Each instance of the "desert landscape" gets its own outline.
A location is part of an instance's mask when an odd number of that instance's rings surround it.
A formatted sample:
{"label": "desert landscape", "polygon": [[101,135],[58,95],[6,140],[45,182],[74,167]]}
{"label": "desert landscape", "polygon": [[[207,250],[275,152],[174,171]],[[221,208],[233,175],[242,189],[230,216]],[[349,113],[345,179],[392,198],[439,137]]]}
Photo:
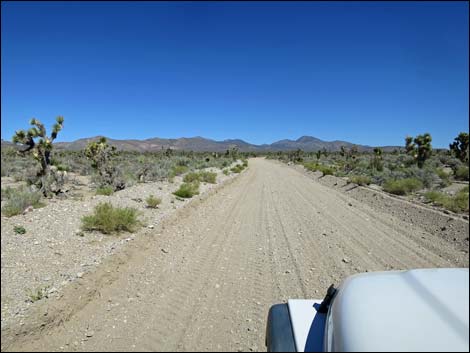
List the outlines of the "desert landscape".
{"label": "desert landscape", "polygon": [[102,138],[90,139],[83,150],[54,149],[49,164],[42,162],[41,141],[25,153],[25,145],[2,144],[2,350],[137,350],[262,350],[266,316],[270,305],[292,298],[321,298],[330,284],[338,283],[354,273],[436,267],[469,267],[468,183],[468,136],[463,133],[455,141],[467,141],[463,149],[429,150],[423,162],[418,166],[419,145],[398,147],[389,152],[376,148],[340,147],[307,152],[300,149],[281,151],[244,151],[242,146],[232,145],[224,152],[198,152],[157,147],[157,151],[126,151]]}
{"label": "desert landscape", "polygon": [[1,1],[1,20],[1,351],[207,351],[386,351],[469,350],[469,333],[469,3],[456,1],[390,2],[299,1],[245,2],[229,1],[91,1]]}

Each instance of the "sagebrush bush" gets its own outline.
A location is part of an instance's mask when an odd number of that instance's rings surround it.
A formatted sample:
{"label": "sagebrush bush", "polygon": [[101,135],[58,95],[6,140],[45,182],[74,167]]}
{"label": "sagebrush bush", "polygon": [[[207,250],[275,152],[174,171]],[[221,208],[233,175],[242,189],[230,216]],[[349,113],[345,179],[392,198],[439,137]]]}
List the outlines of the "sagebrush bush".
{"label": "sagebrush bush", "polygon": [[43,207],[44,205],[41,201],[41,193],[32,191],[25,187],[15,189],[8,189],[7,196],[7,200],[5,205],[2,209],[3,214],[8,217],[20,214],[27,208],[31,206],[35,208]]}
{"label": "sagebrush bush", "polygon": [[435,204],[443,207],[454,212],[468,212],[469,208],[469,197],[468,186],[458,192],[455,196],[451,196],[441,192],[436,191],[432,191],[425,193],[425,198]]}
{"label": "sagebrush bush", "polygon": [[411,192],[419,190],[423,188],[423,183],[419,180],[415,178],[405,178],[407,179],[393,180],[388,180],[383,184],[383,189],[387,192],[398,195],[405,195]]}
{"label": "sagebrush bush", "polygon": [[180,197],[185,198],[190,198],[194,196],[195,195],[199,194],[199,181],[195,181],[191,183],[182,183],[178,190],[176,190],[173,194]]}
{"label": "sagebrush bush", "polygon": [[203,182],[215,184],[216,182],[216,178],[217,174],[213,172],[204,171],[199,173],[200,177],[200,180]]}
{"label": "sagebrush bush", "polygon": [[322,172],[323,176],[329,175],[333,175],[335,171],[335,169],[331,167],[327,166],[320,165],[318,169],[318,170]]}
{"label": "sagebrush bush", "polygon": [[181,175],[187,172],[190,169],[186,166],[184,165],[178,165],[174,167],[173,167],[172,171],[172,175],[177,176]]}
{"label": "sagebrush bush", "polygon": [[114,192],[114,190],[112,186],[106,186],[98,188],[97,187],[96,194],[97,195],[102,195],[109,196],[113,194]]}
{"label": "sagebrush bush", "polygon": [[106,234],[118,233],[122,231],[134,232],[140,224],[138,217],[137,219],[138,214],[137,210],[133,208],[123,208],[113,207],[111,203],[107,202],[105,203],[101,203],[96,206],[92,215],[82,217],[82,229],[88,231],[96,230]]}
{"label": "sagebrush bush", "polygon": [[468,181],[469,179],[469,167],[467,166],[461,166],[457,168],[455,172],[455,178],[458,180]]}
{"label": "sagebrush bush", "polygon": [[200,181],[201,177],[202,176],[198,173],[196,172],[191,172],[187,174],[186,174],[183,179],[184,182],[189,183],[196,181]]}
{"label": "sagebrush bush", "polygon": [[232,172],[237,173],[241,173],[239,172],[243,171],[244,167],[243,165],[238,164],[236,165],[230,169]]}
{"label": "sagebrush bush", "polygon": [[161,199],[154,196],[155,195],[151,195],[146,199],[147,207],[152,208],[157,208],[160,203],[161,205]]}
{"label": "sagebrush bush", "polygon": [[349,178],[349,182],[354,183],[360,185],[369,185],[371,182],[371,178],[367,176],[361,175],[354,175],[350,177]]}
{"label": "sagebrush bush", "polygon": [[310,162],[305,162],[307,163],[303,163],[303,166],[308,170],[314,172],[318,170],[319,165],[318,163]]}

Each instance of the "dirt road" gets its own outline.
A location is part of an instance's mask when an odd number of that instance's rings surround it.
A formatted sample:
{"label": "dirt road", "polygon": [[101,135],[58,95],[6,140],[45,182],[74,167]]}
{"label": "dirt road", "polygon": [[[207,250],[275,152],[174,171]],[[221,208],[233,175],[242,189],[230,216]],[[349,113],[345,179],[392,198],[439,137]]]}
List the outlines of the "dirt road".
{"label": "dirt road", "polygon": [[[342,279],[354,273],[379,270],[460,266],[446,255],[456,252],[450,244],[410,223],[404,223],[386,213],[381,213],[339,192],[321,185],[289,167],[264,159],[252,159],[247,171],[217,193],[182,212],[178,218],[132,245],[134,249],[124,259],[104,265],[99,276],[87,280],[60,298],[62,309],[82,303],[73,313],[63,310],[59,324],[46,325],[42,332],[18,337],[8,348],[9,350],[166,351],[265,350],[264,341],[267,311],[271,305],[292,298],[322,298],[331,283],[339,284]],[[85,301],[83,293],[89,293]]]}

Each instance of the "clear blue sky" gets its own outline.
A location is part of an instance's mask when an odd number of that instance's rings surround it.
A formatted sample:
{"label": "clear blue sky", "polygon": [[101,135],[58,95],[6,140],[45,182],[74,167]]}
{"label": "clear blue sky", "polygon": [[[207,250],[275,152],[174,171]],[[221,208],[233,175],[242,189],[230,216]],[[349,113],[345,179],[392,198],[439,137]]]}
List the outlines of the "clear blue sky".
{"label": "clear blue sky", "polygon": [[324,140],[341,140],[370,145],[403,145],[405,136],[431,132],[434,147],[446,147],[460,131],[468,131],[469,103],[469,6],[467,2],[258,2],[156,3],[150,2],[1,2],[1,57],[1,137],[10,140],[16,129],[27,128],[29,119],[34,116],[46,123],[49,129],[57,115],[65,116],[64,128],[57,141],[68,141],[100,134],[119,139],[162,137],[169,138],[200,136],[216,139],[240,138],[252,143],[270,143],[280,139],[311,135]]}

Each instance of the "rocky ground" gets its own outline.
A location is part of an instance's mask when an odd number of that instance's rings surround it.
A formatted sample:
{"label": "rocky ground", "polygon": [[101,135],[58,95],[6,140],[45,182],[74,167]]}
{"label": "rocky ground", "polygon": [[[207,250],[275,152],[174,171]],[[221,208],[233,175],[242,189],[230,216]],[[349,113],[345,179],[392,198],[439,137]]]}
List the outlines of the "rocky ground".
{"label": "rocky ground", "polygon": [[[191,201],[179,198],[172,194],[182,182],[182,177],[175,177],[173,182],[155,182],[139,184],[108,196],[94,195],[87,177],[72,175],[70,179],[71,198],[61,200],[53,199],[48,201],[46,206],[24,214],[11,217],[1,217],[1,324],[2,330],[13,322],[22,325],[27,318],[30,307],[35,305],[41,295],[46,300],[53,297],[60,298],[64,287],[91,272],[107,257],[119,250],[122,246],[154,228],[166,217]],[[139,232],[133,234],[107,235],[97,232],[84,232],[80,230],[82,216],[92,213],[94,207],[99,203],[109,200],[114,206],[138,208],[143,225]],[[157,209],[147,208],[145,200],[151,194],[163,200]],[[217,172],[217,183],[223,183],[234,176],[223,175],[219,169],[207,169]],[[22,184],[8,178],[2,178],[2,187],[17,187]],[[200,189],[201,195],[213,188],[214,184],[201,183]],[[18,234],[13,230],[17,225],[26,228],[26,234]]]}

